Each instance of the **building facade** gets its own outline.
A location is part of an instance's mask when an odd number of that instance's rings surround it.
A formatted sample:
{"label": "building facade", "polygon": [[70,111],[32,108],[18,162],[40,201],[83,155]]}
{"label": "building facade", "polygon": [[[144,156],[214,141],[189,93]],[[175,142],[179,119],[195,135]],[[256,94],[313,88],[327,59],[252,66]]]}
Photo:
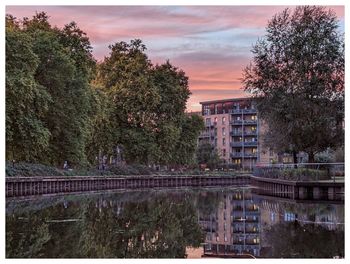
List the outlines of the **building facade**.
{"label": "building facade", "polygon": [[253,99],[249,98],[237,98],[233,99],[220,100],[201,102],[202,108],[202,113],[205,123],[205,131],[202,132],[199,138],[199,144],[204,143],[210,143],[216,148],[223,161],[228,164],[233,164],[244,169],[252,169],[257,162],[264,163],[271,163],[277,161],[277,155],[270,149],[265,148],[261,135],[267,126],[261,121]]}

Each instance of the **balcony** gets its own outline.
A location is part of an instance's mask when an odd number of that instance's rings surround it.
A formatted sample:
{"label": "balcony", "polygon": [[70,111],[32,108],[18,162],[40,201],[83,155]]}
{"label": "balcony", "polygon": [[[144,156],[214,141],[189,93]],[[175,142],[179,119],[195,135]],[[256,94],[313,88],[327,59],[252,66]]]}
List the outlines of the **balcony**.
{"label": "balcony", "polygon": [[257,136],[257,132],[255,131],[244,131],[242,134],[242,131],[231,131],[230,134],[232,136],[237,136],[242,137],[243,135],[246,136]]}
{"label": "balcony", "polygon": [[[256,146],[258,145],[257,141],[253,141],[245,142],[241,141],[237,141],[235,142],[231,142],[230,145],[232,147],[242,147],[244,145],[245,147]],[[251,157],[257,156],[256,155],[256,153],[245,153],[244,156]]]}
{"label": "balcony", "polygon": [[[257,141],[246,141],[245,143],[244,141],[244,146],[257,146]],[[251,153],[252,155],[256,155],[257,154]],[[247,154],[248,156],[248,153]]]}
{"label": "balcony", "polygon": [[257,131],[244,131],[244,135],[247,136],[256,136],[257,135]]}
{"label": "balcony", "polygon": [[257,158],[258,156],[258,154],[254,153],[244,153],[244,157],[247,158]]}
{"label": "balcony", "polygon": [[232,114],[253,114],[257,113],[257,110],[255,109],[233,109],[229,110],[229,113]]}
{"label": "balcony", "polygon": [[237,142],[231,142],[230,145],[232,147],[242,147],[243,146],[243,142],[241,141]]}
{"label": "balcony", "polygon": [[232,120],[230,123],[230,124],[235,125],[255,125],[257,124],[257,120]]}
{"label": "balcony", "polygon": [[242,158],[243,157],[242,153],[231,153],[230,156],[232,158]]}

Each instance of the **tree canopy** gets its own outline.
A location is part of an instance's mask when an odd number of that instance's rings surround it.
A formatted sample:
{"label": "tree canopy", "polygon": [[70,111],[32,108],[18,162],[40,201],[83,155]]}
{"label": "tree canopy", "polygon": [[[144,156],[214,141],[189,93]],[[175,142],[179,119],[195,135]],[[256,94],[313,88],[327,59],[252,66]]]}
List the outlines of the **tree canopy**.
{"label": "tree canopy", "polygon": [[185,72],[172,65],[169,61],[159,65],[153,65],[146,53],[146,46],[138,39],[132,40],[128,43],[123,41],[109,45],[110,52],[101,63],[97,63],[93,57],[89,38],[78,26],[75,22],[70,22],[62,28],[51,27],[47,13],[41,12],[30,18],[17,19],[10,15],[6,15],[6,158],[19,161],[36,162],[54,165],[62,165],[66,160],[71,165],[83,166],[95,163],[97,156],[114,156],[117,145],[123,148],[123,155],[128,163],[184,165],[193,162],[197,138],[203,127],[203,120],[199,117],[188,116],[185,111],[190,92]]}
{"label": "tree canopy", "polygon": [[344,117],[344,40],[338,29],[338,21],[333,11],[317,6],[301,6],[295,8],[294,12],[287,8],[281,13],[275,15],[268,23],[266,30],[266,35],[255,44],[252,49],[253,57],[252,63],[243,70],[243,81],[245,90],[253,94],[257,101],[257,107],[261,116],[266,122],[268,126],[266,135],[268,144],[275,149],[281,151],[290,151],[294,153],[301,151],[309,153],[309,160],[313,161],[314,154],[330,147],[335,147],[343,144],[343,129],[342,124]]}

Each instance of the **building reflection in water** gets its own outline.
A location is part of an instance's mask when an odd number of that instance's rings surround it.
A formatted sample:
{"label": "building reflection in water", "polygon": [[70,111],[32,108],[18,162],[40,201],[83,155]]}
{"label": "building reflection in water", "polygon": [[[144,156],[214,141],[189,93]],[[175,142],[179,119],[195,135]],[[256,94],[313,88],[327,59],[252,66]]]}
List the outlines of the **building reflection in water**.
{"label": "building reflection in water", "polygon": [[223,256],[222,257],[251,255],[256,256],[260,256],[260,212],[258,204],[252,199],[252,195],[250,191],[242,189],[236,192],[219,194],[221,201],[216,212],[212,212],[209,214],[204,214],[200,212],[199,220],[201,225],[206,233],[206,237],[204,245],[204,255],[207,256]]}
{"label": "building reflection in water", "polygon": [[273,246],[267,236],[272,229],[280,224],[295,223],[302,226],[317,226],[322,227],[326,230],[344,230],[344,210],[342,205],[312,204],[299,204],[292,201],[281,201],[275,198],[267,199],[251,193],[251,189],[242,189],[234,191],[217,193],[218,205],[210,212],[204,212],[199,209],[199,222],[206,234],[205,241],[203,248],[203,257],[266,257],[270,255]]}

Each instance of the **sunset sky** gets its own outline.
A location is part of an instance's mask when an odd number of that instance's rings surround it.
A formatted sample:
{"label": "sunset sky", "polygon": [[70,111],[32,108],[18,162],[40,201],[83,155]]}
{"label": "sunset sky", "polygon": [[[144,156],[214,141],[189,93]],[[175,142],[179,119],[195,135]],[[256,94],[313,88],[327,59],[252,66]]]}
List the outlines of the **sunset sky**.
{"label": "sunset sky", "polygon": [[[249,62],[252,56],[250,51],[252,46],[258,38],[263,36],[266,24],[273,15],[283,10],[287,6],[131,6],[6,6],[6,12],[18,18],[30,17],[37,11],[45,11],[50,17],[50,23],[59,27],[72,21],[77,22],[79,27],[89,35],[95,58],[100,61],[109,54],[108,45],[120,41],[128,41],[137,38],[141,38],[147,47],[147,54],[153,63],[161,63],[168,59],[174,65],[184,70],[189,78],[192,95],[188,103],[188,111],[196,111],[200,109],[199,102],[215,99],[233,98],[245,95],[241,88],[240,81],[242,70]],[[344,33],[344,6],[332,7],[340,20],[340,30]]]}

